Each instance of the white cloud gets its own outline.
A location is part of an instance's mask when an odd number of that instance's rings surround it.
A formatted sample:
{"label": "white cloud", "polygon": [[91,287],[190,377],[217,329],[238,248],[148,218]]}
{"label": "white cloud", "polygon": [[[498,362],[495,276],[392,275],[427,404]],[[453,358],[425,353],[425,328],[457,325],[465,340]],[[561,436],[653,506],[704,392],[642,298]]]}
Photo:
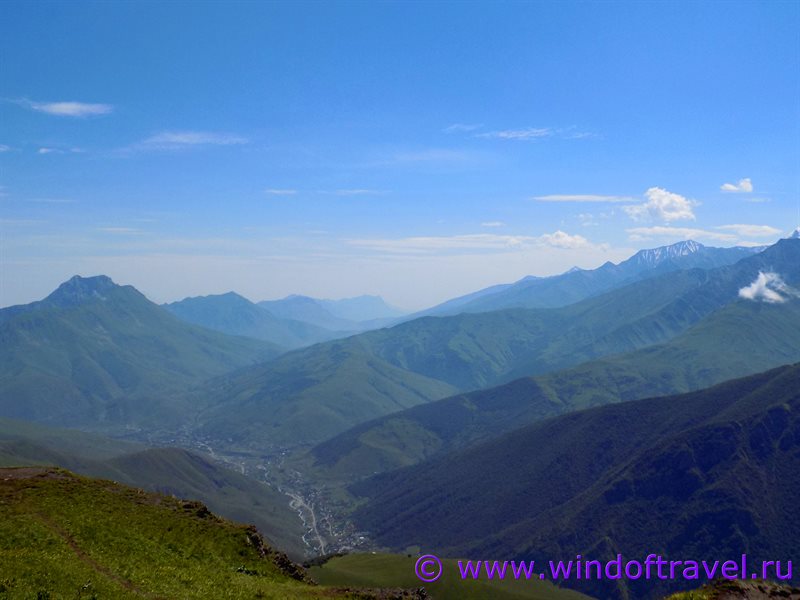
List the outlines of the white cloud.
{"label": "white cloud", "polygon": [[739,224],[733,224],[729,225],[717,226],[716,229],[731,231],[742,237],[767,237],[774,236],[782,232],[780,230],[771,226],[761,225]]}
{"label": "white cloud", "polygon": [[625,196],[603,195],[579,194],[556,194],[552,195],[536,196],[531,199],[544,202],[604,202],[608,203],[621,202],[632,202],[634,198]]}
{"label": "white cloud", "polygon": [[494,131],[476,135],[476,137],[495,139],[512,140],[530,140],[542,138],[551,137],[554,133],[553,129],[549,128],[527,128],[523,129]]}
{"label": "white cloud", "polygon": [[57,116],[80,117],[98,116],[113,113],[113,106],[108,104],[92,103],[86,103],[70,101],[54,102],[37,102],[26,100],[19,100],[19,104],[35,111]]}
{"label": "white cloud", "polygon": [[739,297],[749,300],[756,301],[762,301],[768,303],[782,303],[787,301],[791,297],[800,297],[800,293],[787,285],[777,273],[771,272],[759,272],[756,280],[748,286],[741,288],[738,293]]}
{"label": "white cloud", "polygon": [[77,153],[84,153],[83,149],[75,147],[67,149],[48,147],[42,147],[37,150],[37,154],[54,154]]}
{"label": "white cloud", "polygon": [[654,238],[667,238],[684,240],[689,239],[709,239],[718,241],[735,242],[737,238],[732,234],[693,228],[685,228],[666,226],[655,226],[651,227],[643,227],[631,228],[626,230],[631,241],[644,241]]}
{"label": "white cloud", "polygon": [[502,227],[506,225],[504,222],[500,221],[486,221],[481,223],[482,228],[483,227],[492,228]]}
{"label": "white cloud", "polygon": [[270,189],[266,189],[264,193],[271,195],[285,196],[290,195],[296,195],[298,190],[292,189],[276,189],[272,188]]}
{"label": "white cloud", "polygon": [[247,139],[236,134],[198,131],[165,131],[154,135],[136,144],[133,148],[148,150],[178,150],[193,147],[213,145],[218,146],[240,145],[248,143]]}
{"label": "white cloud", "polygon": [[738,184],[724,183],[720,188],[723,192],[743,193],[750,193],[754,191],[754,187],[750,178],[744,178],[739,180]]}
{"label": "white cloud", "polygon": [[625,212],[633,219],[638,221],[651,219],[669,222],[679,220],[695,220],[693,209],[696,203],[680,195],[658,187],[651,187],[644,193],[648,200],[644,204],[622,207]]}
{"label": "white cloud", "polygon": [[7,145],[3,144],[0,144],[0,153],[2,153],[7,152],[11,150],[11,147]]}
{"label": "white cloud", "polygon": [[540,240],[546,244],[558,248],[567,248],[571,249],[586,248],[591,245],[587,239],[579,235],[571,235],[559,230],[551,234],[547,234],[540,236]]}
{"label": "white cloud", "polygon": [[469,124],[455,123],[443,129],[442,131],[449,134],[456,133],[461,133],[474,131],[479,129],[484,125],[480,124]]}

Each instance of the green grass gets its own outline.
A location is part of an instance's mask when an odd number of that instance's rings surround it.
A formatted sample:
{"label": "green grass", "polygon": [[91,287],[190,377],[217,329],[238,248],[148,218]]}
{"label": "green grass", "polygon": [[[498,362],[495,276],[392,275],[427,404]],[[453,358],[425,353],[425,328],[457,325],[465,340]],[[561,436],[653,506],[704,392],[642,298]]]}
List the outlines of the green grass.
{"label": "green grass", "polygon": [[213,462],[206,457],[179,448],[152,448],[78,431],[46,427],[38,424],[0,418],[0,466],[35,465],[50,465],[62,467],[84,475],[106,478],[149,490],[203,501],[215,512],[236,521],[255,524],[270,542],[294,557],[302,557],[304,550],[301,539],[303,528],[296,514],[289,507],[289,498],[273,488]]}
{"label": "green grass", "polygon": [[473,599],[522,600],[585,600],[589,597],[574,591],[559,588],[550,583],[536,580],[516,582],[510,579],[502,581],[472,580],[461,580],[456,559],[443,559],[442,578],[431,584],[422,583],[415,575],[414,568],[417,557],[393,554],[351,554],[345,556],[335,557],[321,565],[309,568],[309,576],[323,585],[375,587],[385,588],[398,587],[409,588],[424,587],[434,600],[469,600]]}
{"label": "green grass", "polygon": [[217,518],[201,504],[148,493],[106,481],[83,478],[62,470],[41,468],[0,469],[0,597],[17,599],[42,598],[106,598],[117,599],[150,598],[179,599],[257,598],[274,599],[336,598],[357,597],[353,594],[317,587],[292,577],[291,566],[281,555],[263,546],[253,529]]}

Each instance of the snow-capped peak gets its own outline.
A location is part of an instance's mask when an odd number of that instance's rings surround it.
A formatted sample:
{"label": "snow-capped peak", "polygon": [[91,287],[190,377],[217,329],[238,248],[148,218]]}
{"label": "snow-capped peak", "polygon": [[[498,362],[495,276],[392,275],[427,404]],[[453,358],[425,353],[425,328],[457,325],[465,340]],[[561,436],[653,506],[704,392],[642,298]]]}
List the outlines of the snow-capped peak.
{"label": "snow-capped peak", "polygon": [[642,250],[638,252],[630,259],[640,264],[646,264],[650,266],[655,266],[667,260],[696,253],[705,247],[701,244],[693,240],[689,240],[670,245],[651,249]]}
{"label": "snow-capped peak", "polygon": [[800,226],[798,226],[789,237],[789,239],[800,239]]}

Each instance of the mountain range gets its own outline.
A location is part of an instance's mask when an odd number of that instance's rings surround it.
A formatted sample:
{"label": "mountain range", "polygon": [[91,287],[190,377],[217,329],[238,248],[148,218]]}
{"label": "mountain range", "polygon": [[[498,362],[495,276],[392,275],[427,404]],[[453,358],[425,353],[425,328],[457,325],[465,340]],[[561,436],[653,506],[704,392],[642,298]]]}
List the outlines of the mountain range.
{"label": "mountain range", "polygon": [[667,342],[632,352],[591,361],[569,369],[514,381],[504,385],[446,398],[364,423],[319,444],[310,452],[314,463],[328,475],[349,480],[407,465],[493,437],[544,418],[587,407],[633,400],[657,394],[670,394],[691,391],[746,374],[753,373],[800,360],[800,299],[778,304],[763,304],[742,300],[715,312],[684,333]]}
{"label": "mountain range", "polygon": [[298,348],[338,337],[336,333],[305,321],[277,317],[267,310],[233,292],[226,294],[187,298],[180,301],[164,305],[166,309],[184,321],[227,334],[255,338],[271,342],[277,346],[287,349]]}
{"label": "mountain range", "polygon": [[258,305],[279,317],[301,321],[332,331],[355,332],[378,328],[393,322],[405,313],[386,304],[381,297],[365,295],[337,300],[317,299],[300,295],[291,295],[282,299],[258,302]]}
{"label": "mountain range", "polygon": [[208,377],[272,358],[280,354],[281,348],[267,342],[225,335],[186,323],[146,298],[132,286],[119,286],[106,276],[84,278],[75,276],[42,301],[0,309],[0,416],[89,426],[111,422],[131,424],[141,422],[160,423],[187,410],[174,404],[173,393]]}
{"label": "mountain range", "polygon": [[[352,490],[369,500],[354,513],[359,526],[368,530],[380,544],[399,549],[414,545],[441,555],[535,560],[584,558],[609,561],[622,551],[627,559],[642,559],[652,552],[674,560],[726,560],[747,553],[751,566],[764,559],[788,561],[800,551],[800,518],[795,510],[800,491],[800,363],[684,395],[648,399],[574,412],[540,422],[419,465],[381,475],[354,485]],[[568,581],[563,583],[600,598],[656,598],[687,583],[644,579],[637,581]]]}
{"label": "mountain range", "polygon": [[671,340],[720,308],[738,301],[738,291],[756,281],[761,272],[777,270],[790,285],[800,282],[800,242],[784,239],[761,253],[753,254],[735,264],[709,270],[697,269],[674,271],[639,281],[566,307],[555,309],[521,309],[425,318],[288,353],[271,362],[251,367],[207,383],[193,394],[207,407],[198,420],[203,434],[258,445],[261,437],[284,444],[321,441],[364,421],[451,395],[455,392],[490,387],[524,376],[558,371],[596,358],[632,351]]}
{"label": "mountain range", "polygon": [[443,316],[467,312],[483,312],[513,308],[549,308],[565,306],[633,282],[677,270],[696,268],[709,269],[730,264],[765,249],[765,247],[741,247],[723,248],[707,247],[695,241],[690,240],[658,248],[640,250],[630,258],[617,264],[607,262],[594,270],[572,269],[560,275],[545,278],[528,276],[515,283],[495,286],[453,299],[408,317],[415,318],[428,315]]}

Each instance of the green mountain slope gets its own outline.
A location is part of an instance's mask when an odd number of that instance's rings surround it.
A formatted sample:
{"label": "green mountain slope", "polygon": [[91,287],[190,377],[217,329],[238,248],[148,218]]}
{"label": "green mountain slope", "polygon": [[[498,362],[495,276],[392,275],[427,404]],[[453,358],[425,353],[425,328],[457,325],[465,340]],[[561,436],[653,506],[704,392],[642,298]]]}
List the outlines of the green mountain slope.
{"label": "green mountain slope", "polygon": [[289,507],[289,498],[275,489],[221,466],[198,454],[177,448],[152,448],[73,430],[57,429],[15,420],[0,419],[0,466],[47,465],[62,467],[83,475],[107,478],[155,492],[201,500],[215,512],[227,518],[256,525],[272,544],[296,558],[303,558],[305,549],[301,540],[303,528],[296,514]]}
{"label": "green mountain slope", "polygon": [[[497,439],[356,484],[352,489],[370,500],[354,514],[359,525],[370,531],[379,543],[400,549],[413,544],[448,555],[571,559],[578,554],[591,559],[608,560],[620,553],[627,558],[642,559],[652,552],[676,560],[725,560],[747,554],[751,566],[762,560],[789,560],[800,552],[800,516],[796,510],[800,489],[800,363],[684,395],[642,400],[571,413],[521,428]],[[651,598],[686,585],[686,581],[643,580],[624,582],[592,582],[576,587],[602,598]]]}
{"label": "green mountain slope", "polygon": [[168,310],[183,320],[203,327],[231,335],[244,336],[269,341],[277,346],[293,349],[338,337],[330,331],[304,322],[276,317],[268,311],[237,294],[230,292],[225,294],[189,298],[163,306]]}
{"label": "green mountain slope", "polygon": [[311,454],[315,463],[326,475],[348,480],[407,465],[499,435],[540,419],[583,408],[659,395],[691,391],[737,377],[800,360],[800,299],[776,305],[741,300],[714,313],[684,333],[664,344],[648,347],[634,352],[588,362],[573,368],[531,378],[525,378],[501,386],[444,399],[362,424],[315,447]]}
{"label": "green mountain slope", "polygon": [[[450,393],[488,387],[524,376],[557,371],[603,356],[631,351],[667,341],[718,309],[737,300],[739,289],[752,283],[762,270],[778,270],[790,285],[800,281],[800,240],[784,240],[764,251],[732,265],[706,271],[698,269],[667,273],[561,309],[513,310],[438,318],[430,317],[289,353],[270,363],[249,368],[204,387],[195,394],[208,409],[199,418],[204,435],[259,442],[253,435],[281,442],[287,440],[298,443],[319,442],[361,422],[417,404],[439,399]],[[307,419],[303,427],[298,417]]]}
{"label": "green mountain slope", "polygon": [[274,345],[261,341],[224,335],[186,323],[148,300],[131,286],[118,286],[106,277],[81,278],[75,276],[41,302],[0,310],[0,416],[67,424],[89,424],[146,422],[162,424],[182,409],[170,394],[203,379],[276,356],[280,351]]}
{"label": "green mountain slope", "polygon": [[263,449],[273,446],[279,447],[326,438],[349,427],[352,423],[390,413],[454,393],[457,389],[445,383],[399,368],[371,355],[366,349],[346,340],[324,345],[324,352],[314,348],[293,353],[291,359],[244,370],[206,383],[195,395],[211,406],[197,417],[201,435],[226,440],[226,444],[252,446]]}
{"label": "green mountain slope", "polygon": [[310,585],[303,571],[263,543],[256,530],[217,518],[203,504],[147,493],[107,481],[82,478],[62,470],[30,467],[0,470],[0,593],[9,598],[209,598],[268,598],[276,600],[310,598],[378,598],[377,594],[350,592]]}

